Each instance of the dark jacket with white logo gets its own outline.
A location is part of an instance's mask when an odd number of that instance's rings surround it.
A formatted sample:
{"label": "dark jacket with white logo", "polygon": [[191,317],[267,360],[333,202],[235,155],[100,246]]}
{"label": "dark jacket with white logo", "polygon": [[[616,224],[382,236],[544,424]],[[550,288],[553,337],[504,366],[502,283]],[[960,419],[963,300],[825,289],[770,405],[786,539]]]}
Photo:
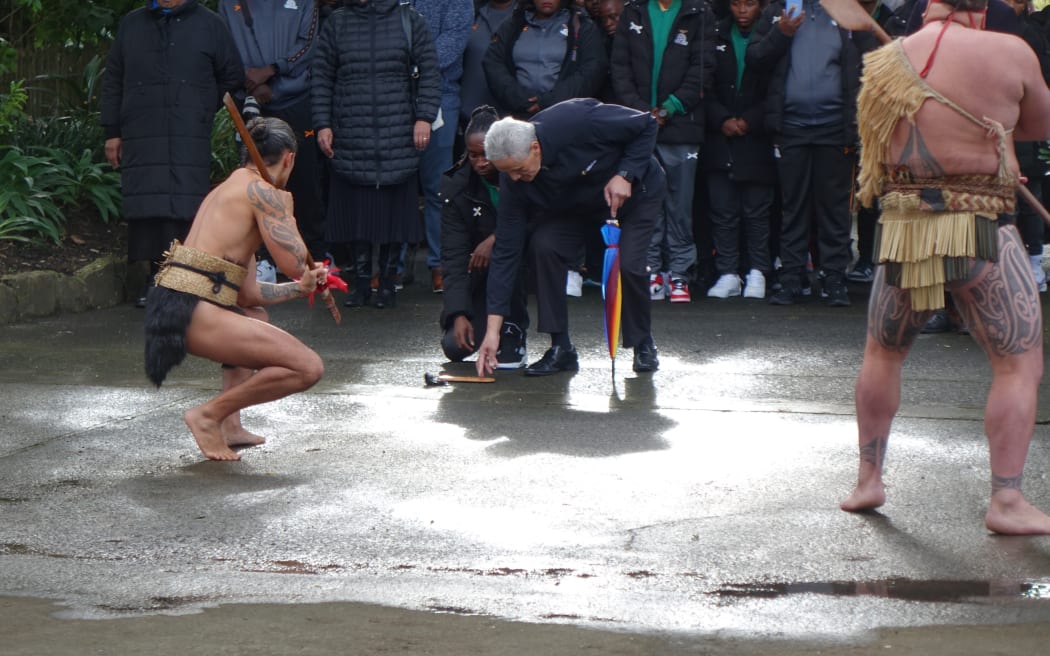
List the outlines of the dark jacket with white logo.
{"label": "dark jacket with white logo", "polygon": [[[657,84],[657,107],[673,94],[684,106],[686,113],[671,116],[658,135],[658,142],[673,144],[701,144],[704,138],[704,97],[710,88],[714,67],[715,16],[704,0],[684,0],[669,34]],[[611,77],[616,102],[641,111],[650,111],[653,107],[651,95],[654,50],[648,4],[657,0],[631,0],[624,8],[614,39],[611,63]]]}

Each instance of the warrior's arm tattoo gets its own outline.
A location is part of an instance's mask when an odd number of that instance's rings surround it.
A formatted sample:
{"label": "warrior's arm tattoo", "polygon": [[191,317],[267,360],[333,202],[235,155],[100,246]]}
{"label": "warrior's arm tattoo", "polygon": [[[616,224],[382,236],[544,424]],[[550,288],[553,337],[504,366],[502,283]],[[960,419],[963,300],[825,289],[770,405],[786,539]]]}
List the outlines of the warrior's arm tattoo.
{"label": "warrior's arm tattoo", "polygon": [[266,301],[274,303],[303,297],[304,293],[297,282],[293,282],[277,284],[260,282],[259,287],[261,297]]}
{"label": "warrior's arm tattoo", "polygon": [[921,177],[939,177],[944,175],[945,171],[930,151],[917,125],[908,125],[908,137],[898,162],[909,166],[913,172]]}
{"label": "warrior's arm tattoo", "polygon": [[286,251],[295,258],[297,270],[302,272],[306,267],[307,251],[298,232],[294,218],[290,214],[283,200],[284,196],[271,186],[266,185],[259,181],[254,181],[249,186],[247,192],[249,200],[261,221],[261,227],[266,241]]}

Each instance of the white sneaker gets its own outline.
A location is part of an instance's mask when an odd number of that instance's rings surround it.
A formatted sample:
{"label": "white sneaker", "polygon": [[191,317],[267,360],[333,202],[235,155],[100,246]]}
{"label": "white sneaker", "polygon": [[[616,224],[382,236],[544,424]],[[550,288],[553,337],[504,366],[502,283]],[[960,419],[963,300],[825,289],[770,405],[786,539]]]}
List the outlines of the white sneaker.
{"label": "white sneaker", "polygon": [[739,296],[741,293],[741,279],[735,274],[723,274],[714,285],[707,292],[707,297],[720,298],[728,298],[732,296]]}
{"label": "white sneaker", "polygon": [[665,280],[662,274],[656,273],[658,274],[651,274],[650,277],[649,287],[651,300],[665,300],[667,292]]}
{"label": "white sneaker", "polygon": [[751,269],[746,278],[743,294],[743,298],[752,298],[761,299],[765,298],[766,288],[766,283],[765,278],[761,271],[755,269]]}
{"label": "white sneaker", "polygon": [[268,260],[264,259],[257,262],[257,269],[256,276],[258,282],[267,283],[276,283],[276,267]]}
{"label": "white sneaker", "polygon": [[570,270],[567,275],[566,292],[568,296],[578,297],[582,296],[583,277],[578,271]]}
{"label": "white sneaker", "polygon": [[1031,255],[1029,257],[1036,284],[1039,292],[1047,292],[1047,282],[1046,273],[1042,265],[1043,255]]}

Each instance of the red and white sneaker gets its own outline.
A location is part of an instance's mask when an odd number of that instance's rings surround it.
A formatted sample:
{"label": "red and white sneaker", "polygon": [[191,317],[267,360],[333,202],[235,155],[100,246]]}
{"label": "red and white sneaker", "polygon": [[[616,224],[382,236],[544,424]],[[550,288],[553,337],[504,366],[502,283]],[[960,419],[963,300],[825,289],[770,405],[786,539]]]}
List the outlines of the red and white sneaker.
{"label": "red and white sneaker", "polygon": [[683,279],[679,278],[672,278],[670,286],[670,303],[686,303],[691,302],[691,296],[687,282]]}
{"label": "red and white sneaker", "polygon": [[651,300],[664,300],[666,297],[666,287],[664,278],[662,274],[657,273],[650,275],[649,287]]}

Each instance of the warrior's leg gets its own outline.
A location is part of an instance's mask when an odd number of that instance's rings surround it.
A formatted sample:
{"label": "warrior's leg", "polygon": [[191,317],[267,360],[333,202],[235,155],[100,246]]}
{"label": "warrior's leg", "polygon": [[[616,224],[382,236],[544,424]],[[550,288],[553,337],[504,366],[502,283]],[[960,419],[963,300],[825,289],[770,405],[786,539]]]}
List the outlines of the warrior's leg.
{"label": "warrior's leg", "polygon": [[198,303],[186,336],[188,351],[198,356],[252,370],[257,372],[239,384],[221,392],[217,397],[186,412],[185,418],[202,452],[210,459],[235,460],[240,457],[228,447],[221,432],[221,423],[230,415],[246,407],[278,399],[309,388],[323,376],[323,365],[319,356],[290,334],[269,324],[240,315],[207,303]]}
{"label": "warrior's leg", "polygon": [[[266,439],[245,429],[241,422],[240,411],[231,414],[224,419],[221,426],[221,431],[227,445],[231,447],[247,447],[260,445],[265,443]],[[255,373],[251,369],[224,364],[222,368],[222,391],[225,391],[245,381]],[[262,307],[245,307],[241,310],[249,317],[268,322],[268,314]]]}
{"label": "warrior's leg", "polygon": [[1027,502],[1021,491],[1024,465],[1033,431],[1036,412],[1038,386],[1043,370],[1041,308],[1025,249],[1015,228],[1009,225],[999,230],[999,261],[995,263],[977,261],[969,279],[952,287],[952,293],[972,335],[989,357],[993,375],[985,412],[985,430],[990,447],[991,497],[985,520],[988,530],[1006,534],[1050,534],[1050,517]]}
{"label": "warrior's leg", "polygon": [[891,423],[900,403],[901,369],[905,358],[926,320],[928,312],[916,312],[911,309],[908,293],[885,283],[885,271],[879,266],[872,288],[868,313],[868,333],[862,367],[855,387],[855,399],[858,427],[859,454],[858,481],[854,491],[839,505],[845,511],[861,511],[877,508],[885,502],[885,491],[882,478],[883,465]]}

